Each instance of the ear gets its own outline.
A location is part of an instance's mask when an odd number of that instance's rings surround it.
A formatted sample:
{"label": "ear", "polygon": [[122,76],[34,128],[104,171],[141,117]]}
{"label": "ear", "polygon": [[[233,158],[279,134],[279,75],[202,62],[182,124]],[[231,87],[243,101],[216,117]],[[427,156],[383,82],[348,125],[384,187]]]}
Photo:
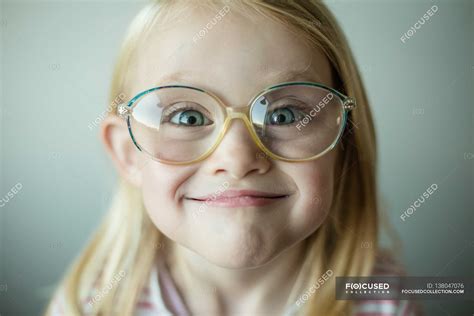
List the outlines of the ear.
{"label": "ear", "polygon": [[134,144],[130,136],[126,122],[123,119],[116,115],[110,114],[102,121],[100,135],[101,139],[117,170],[121,176],[127,180],[133,185],[139,187],[141,186],[142,178],[141,158],[142,158],[139,151]]}

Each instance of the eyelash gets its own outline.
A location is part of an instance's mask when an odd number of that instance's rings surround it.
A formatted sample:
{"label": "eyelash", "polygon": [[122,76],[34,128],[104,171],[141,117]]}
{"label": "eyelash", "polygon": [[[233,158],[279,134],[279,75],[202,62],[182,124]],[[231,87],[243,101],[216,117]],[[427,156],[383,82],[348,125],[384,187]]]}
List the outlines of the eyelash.
{"label": "eyelash", "polygon": [[[176,113],[183,112],[190,110],[198,111],[204,115],[206,115],[206,113],[202,113],[201,110],[203,109],[199,109],[197,106],[187,105],[189,104],[181,105],[176,105],[172,104],[166,109],[172,108],[174,107],[173,111],[169,113],[164,113],[163,116],[163,122],[170,122],[171,119]],[[165,110],[165,112],[168,112],[170,110]]]}
{"label": "eyelash", "polygon": [[[277,108],[272,109],[272,111],[279,110],[277,109],[287,108],[291,109],[296,110],[299,112],[300,112],[301,117],[304,117],[307,113],[304,111],[305,107],[299,104],[284,104],[284,105],[276,107]],[[295,114],[295,120],[298,120],[297,114]]]}

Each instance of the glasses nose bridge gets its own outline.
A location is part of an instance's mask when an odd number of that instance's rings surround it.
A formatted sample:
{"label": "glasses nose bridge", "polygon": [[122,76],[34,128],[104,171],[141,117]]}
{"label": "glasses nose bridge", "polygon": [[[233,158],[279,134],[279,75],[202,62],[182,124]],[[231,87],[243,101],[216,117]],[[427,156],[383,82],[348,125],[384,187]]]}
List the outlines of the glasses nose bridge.
{"label": "glasses nose bridge", "polygon": [[249,108],[248,106],[243,106],[239,107],[226,107],[227,115],[230,117],[228,118],[241,117],[247,116]]}
{"label": "glasses nose bridge", "polygon": [[250,107],[248,106],[244,106],[240,107],[225,107],[227,116],[225,120],[224,126],[224,134],[226,133],[234,119],[238,119],[242,120],[248,131],[254,140],[255,141],[255,137],[249,115]]}
{"label": "glasses nose bridge", "polygon": [[250,128],[249,111],[249,107],[247,106],[244,106],[240,107],[233,107],[235,108],[230,107],[226,107],[227,117],[228,123],[230,124],[232,119],[239,119],[243,120],[246,126]]}

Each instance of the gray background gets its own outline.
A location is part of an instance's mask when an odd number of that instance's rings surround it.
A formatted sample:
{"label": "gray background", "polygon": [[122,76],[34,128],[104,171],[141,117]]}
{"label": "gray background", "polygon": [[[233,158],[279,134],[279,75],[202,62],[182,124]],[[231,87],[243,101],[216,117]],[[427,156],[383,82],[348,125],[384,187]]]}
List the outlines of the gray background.
{"label": "gray background", "polygon": [[[114,171],[99,142],[97,128],[88,128],[106,110],[108,90],[114,59],[125,29],[144,2],[94,1],[44,2],[2,1],[0,22],[1,50],[1,112],[1,141],[0,197],[4,197],[15,184],[21,183],[23,189],[4,207],[0,208],[0,315],[38,315],[46,303],[55,284],[86,242],[104,213],[116,180]],[[403,243],[402,258],[406,264],[409,275],[424,276],[446,275],[473,276],[473,167],[474,163],[473,120],[473,20],[473,1],[339,1],[327,1],[346,33],[363,75],[375,118],[380,156],[379,182],[385,208]],[[427,315],[473,315],[474,304],[465,302],[425,301]],[[402,222],[399,216],[434,182],[439,188],[407,221]],[[399,38],[434,4],[438,5],[439,11],[403,44]]]}

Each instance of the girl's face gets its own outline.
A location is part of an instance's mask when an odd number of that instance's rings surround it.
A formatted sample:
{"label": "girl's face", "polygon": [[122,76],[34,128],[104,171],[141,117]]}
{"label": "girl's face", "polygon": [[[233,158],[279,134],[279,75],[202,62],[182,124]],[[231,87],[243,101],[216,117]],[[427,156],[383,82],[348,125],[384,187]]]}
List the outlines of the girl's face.
{"label": "girl's face", "polygon": [[[156,162],[134,148],[123,122],[112,116],[104,125],[104,139],[122,175],[142,190],[144,204],[150,217],[158,229],[170,239],[200,255],[210,262],[223,267],[236,268],[255,267],[266,263],[313,233],[325,219],[332,202],[336,150],[331,151],[320,158],[309,162],[292,163],[272,160],[259,150],[242,121],[235,119],[214,153],[203,161],[191,165],[177,166]],[[233,12],[232,7],[216,25],[209,23],[216,15],[197,8],[180,13],[179,19],[171,19],[166,22],[166,29],[155,28],[140,46],[127,79],[127,96],[131,97],[144,90],[159,85],[178,83],[200,87],[214,93],[230,107],[245,106],[255,94],[268,86],[286,81],[316,81],[332,87],[330,65],[322,53],[306,46],[302,40],[283,26],[264,17],[254,15],[252,19]],[[206,204],[192,199],[201,196],[218,194],[224,190],[254,190],[280,194],[288,197],[276,198],[268,205],[229,207]],[[204,27],[205,36],[198,35]]]}

